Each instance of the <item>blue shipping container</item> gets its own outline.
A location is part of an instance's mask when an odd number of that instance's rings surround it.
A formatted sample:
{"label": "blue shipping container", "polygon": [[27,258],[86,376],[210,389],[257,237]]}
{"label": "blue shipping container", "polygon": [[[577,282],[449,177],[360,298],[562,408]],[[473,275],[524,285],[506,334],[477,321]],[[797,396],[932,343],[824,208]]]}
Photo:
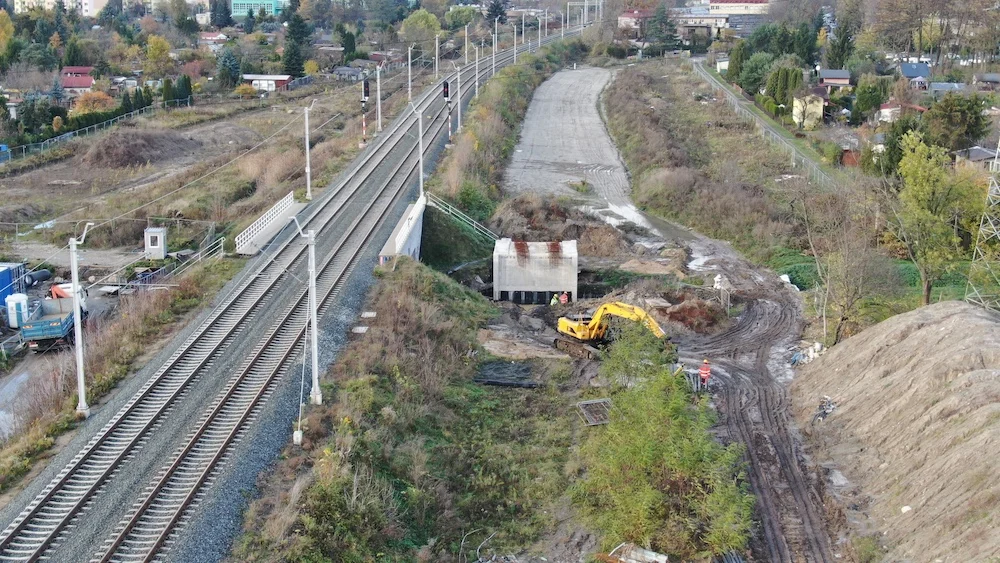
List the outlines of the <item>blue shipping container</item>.
{"label": "blue shipping container", "polygon": [[0,306],[4,306],[6,297],[15,293],[25,293],[25,288],[24,276],[26,272],[25,264],[21,263],[0,263]]}

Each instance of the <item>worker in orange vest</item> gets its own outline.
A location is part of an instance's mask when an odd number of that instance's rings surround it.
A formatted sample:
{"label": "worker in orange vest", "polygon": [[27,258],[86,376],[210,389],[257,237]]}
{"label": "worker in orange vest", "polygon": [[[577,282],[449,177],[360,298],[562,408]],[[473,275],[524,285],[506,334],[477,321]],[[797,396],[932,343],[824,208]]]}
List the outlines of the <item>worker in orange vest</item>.
{"label": "worker in orange vest", "polygon": [[702,386],[707,386],[707,384],[711,374],[711,370],[709,360],[705,359],[702,365],[699,370],[699,378],[700,376]]}
{"label": "worker in orange vest", "polygon": [[558,301],[562,304],[567,304],[568,302],[568,294],[564,291],[560,296]]}

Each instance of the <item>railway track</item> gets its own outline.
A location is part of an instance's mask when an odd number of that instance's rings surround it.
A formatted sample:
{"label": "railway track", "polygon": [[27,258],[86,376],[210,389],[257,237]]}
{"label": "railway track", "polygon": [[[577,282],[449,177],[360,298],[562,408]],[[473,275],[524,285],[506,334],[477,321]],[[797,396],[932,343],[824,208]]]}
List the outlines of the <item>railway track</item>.
{"label": "railway track", "polygon": [[[222,357],[267,307],[287,311],[262,340],[258,340],[239,370],[227,383],[173,459],[137,502],[128,518],[115,529],[97,557],[101,560],[148,560],[157,558],[215,471],[273,391],[275,383],[287,372],[292,354],[305,331],[304,291],[289,300],[279,288],[304,267],[305,244],[287,232],[269,255],[243,277],[237,289],[191,334],[169,359],[0,535],[0,560],[32,561],[48,557],[76,529],[79,517],[162,422],[176,410],[183,416],[183,403],[193,384],[219,364]],[[383,135],[377,137],[361,159],[309,212],[302,227],[317,229],[317,249],[333,248],[322,257],[316,280],[323,312],[356,265],[358,254],[411,183],[418,161],[412,113],[406,109]],[[428,153],[447,125],[445,104],[439,98],[440,81],[413,102],[422,113],[432,112],[431,126],[424,128]],[[346,235],[338,236],[325,226],[350,222]],[[378,192],[357,211],[359,195],[374,188]],[[513,54],[498,54],[498,67],[510,63]],[[461,71],[468,85],[474,71],[468,64]],[[484,65],[477,79],[490,74],[490,65]],[[465,88],[464,96],[471,96],[472,88]]]}
{"label": "railway track", "polygon": [[769,371],[772,348],[796,334],[799,321],[795,313],[795,304],[759,299],[750,302],[735,326],[715,336],[690,341],[682,349],[682,360],[696,364],[703,357],[711,357],[723,383],[720,393],[723,403],[724,421],[731,438],[745,444],[747,448],[748,471],[761,526],[764,553],[759,554],[764,560],[785,563],[804,559],[811,562],[831,563],[835,560],[822,516],[822,502],[802,471],[788,427],[786,392]]}

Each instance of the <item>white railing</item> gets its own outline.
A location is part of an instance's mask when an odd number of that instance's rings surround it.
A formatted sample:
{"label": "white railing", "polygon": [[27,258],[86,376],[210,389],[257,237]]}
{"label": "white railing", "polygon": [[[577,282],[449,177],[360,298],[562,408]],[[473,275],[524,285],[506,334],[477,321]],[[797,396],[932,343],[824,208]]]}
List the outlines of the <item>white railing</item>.
{"label": "white railing", "polygon": [[256,248],[251,249],[249,246],[256,236],[270,226],[273,221],[279,218],[291,207],[294,202],[294,197],[293,192],[289,192],[286,196],[279,201],[259,218],[242,232],[235,237],[235,251],[239,254],[253,254],[260,249]]}
{"label": "white railing", "polygon": [[427,191],[427,204],[436,208],[449,215],[474,230],[479,235],[494,241],[498,240],[499,236],[491,231],[486,227],[443,199]]}

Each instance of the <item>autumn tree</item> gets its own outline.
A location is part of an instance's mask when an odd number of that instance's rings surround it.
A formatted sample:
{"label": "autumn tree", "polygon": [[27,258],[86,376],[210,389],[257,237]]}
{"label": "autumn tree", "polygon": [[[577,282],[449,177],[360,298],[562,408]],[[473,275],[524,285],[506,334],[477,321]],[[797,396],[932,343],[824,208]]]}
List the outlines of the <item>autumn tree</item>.
{"label": "autumn tree", "polygon": [[920,275],[922,291],[922,304],[929,305],[933,286],[946,273],[953,270],[962,256],[960,233],[979,217],[984,199],[983,187],[975,182],[972,177],[949,172],[950,159],[945,148],[925,144],[920,133],[910,132],[902,140],[902,158],[898,167],[904,184],[896,201],[890,203],[893,214],[890,225]]}
{"label": "autumn tree", "polygon": [[117,105],[114,99],[109,95],[103,92],[86,92],[77,97],[73,110],[73,115],[81,115],[93,112],[110,110],[115,108]]}
{"label": "autumn tree", "polygon": [[252,85],[248,84],[241,84],[234,89],[233,93],[242,99],[245,99],[255,97],[257,93],[257,91]]}
{"label": "autumn tree", "polygon": [[153,78],[160,78],[168,74],[172,69],[174,63],[170,56],[170,51],[171,47],[168,41],[163,37],[152,35],[147,39],[146,56],[144,67],[144,75]]}
{"label": "autumn tree", "polygon": [[[400,31],[400,38],[407,43],[416,43],[422,47],[426,47],[429,42],[433,42],[434,38],[441,30],[440,24],[437,18],[427,10],[421,9],[415,11],[403,21]],[[503,20],[499,23],[503,24]]]}

